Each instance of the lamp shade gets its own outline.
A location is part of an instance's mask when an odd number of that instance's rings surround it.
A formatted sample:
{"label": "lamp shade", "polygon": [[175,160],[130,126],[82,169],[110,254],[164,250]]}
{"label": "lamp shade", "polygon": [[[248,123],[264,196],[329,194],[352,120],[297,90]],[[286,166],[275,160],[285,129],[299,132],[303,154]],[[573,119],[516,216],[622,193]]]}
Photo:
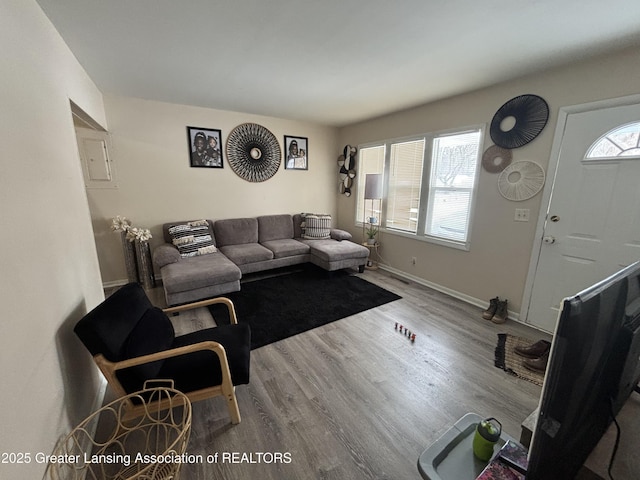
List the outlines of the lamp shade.
{"label": "lamp shade", "polygon": [[364,199],[382,199],[382,174],[366,174],[365,184]]}

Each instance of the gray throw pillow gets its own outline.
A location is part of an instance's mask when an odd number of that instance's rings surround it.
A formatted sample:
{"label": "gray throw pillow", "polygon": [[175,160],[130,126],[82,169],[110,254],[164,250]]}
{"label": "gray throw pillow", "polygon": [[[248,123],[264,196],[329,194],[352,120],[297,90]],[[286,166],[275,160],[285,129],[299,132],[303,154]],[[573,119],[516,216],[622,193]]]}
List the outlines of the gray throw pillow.
{"label": "gray throw pillow", "polygon": [[352,236],[349,232],[339,229],[331,229],[330,235],[332,239],[338,240],[339,241],[345,240],[349,240],[353,237]]}

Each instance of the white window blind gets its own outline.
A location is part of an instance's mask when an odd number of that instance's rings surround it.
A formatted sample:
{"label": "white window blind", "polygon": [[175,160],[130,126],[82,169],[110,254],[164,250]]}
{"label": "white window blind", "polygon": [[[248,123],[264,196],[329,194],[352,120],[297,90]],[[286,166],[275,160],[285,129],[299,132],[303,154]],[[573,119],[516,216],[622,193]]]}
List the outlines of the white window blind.
{"label": "white window blind", "polygon": [[[382,174],[384,169],[385,153],[385,144],[376,146],[361,148],[358,155],[359,162],[357,167],[358,177],[358,191],[356,221],[361,223],[365,217],[365,210],[364,193],[366,178],[366,174]],[[372,203],[368,201],[366,215],[369,216],[373,213],[373,216],[380,217],[381,212],[377,211],[372,212]],[[374,202],[376,208],[379,203]]]}
{"label": "white window blind", "polygon": [[422,175],[424,159],[425,138],[417,140],[391,144],[386,217],[386,228],[416,233],[418,225]]}
{"label": "white window blind", "polygon": [[[481,125],[446,132],[430,133],[412,137],[382,141],[361,148],[358,170],[359,193],[356,210],[356,224],[360,223],[368,214],[378,218],[384,235],[402,235],[456,248],[469,250],[470,228],[476,189],[484,129]],[[366,176],[370,173],[383,173],[383,201],[378,203],[365,202],[363,194]],[[381,202],[382,212],[377,211]],[[375,212],[368,212],[372,208],[376,208]]]}
{"label": "white window blind", "polygon": [[425,234],[431,236],[461,242],[466,242],[468,238],[472,199],[474,190],[480,143],[480,130],[458,134],[436,137],[433,141],[429,194]]}

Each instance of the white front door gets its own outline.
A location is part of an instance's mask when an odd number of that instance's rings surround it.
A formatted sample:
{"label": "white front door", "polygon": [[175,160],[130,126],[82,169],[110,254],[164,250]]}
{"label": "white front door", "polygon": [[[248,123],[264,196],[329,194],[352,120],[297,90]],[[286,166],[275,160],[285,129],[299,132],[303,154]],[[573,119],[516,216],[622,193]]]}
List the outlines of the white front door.
{"label": "white front door", "polygon": [[627,136],[635,139],[636,149],[627,150],[624,156],[610,157],[617,149],[613,146],[605,157],[586,158],[589,148],[604,135],[620,126],[640,121],[640,103],[567,114],[562,135],[559,145],[555,172],[550,171],[548,177],[553,184],[539,243],[539,254],[535,268],[526,315],[526,323],[549,332],[554,331],[562,298],[572,295],[640,259],[640,156],[638,134]]}

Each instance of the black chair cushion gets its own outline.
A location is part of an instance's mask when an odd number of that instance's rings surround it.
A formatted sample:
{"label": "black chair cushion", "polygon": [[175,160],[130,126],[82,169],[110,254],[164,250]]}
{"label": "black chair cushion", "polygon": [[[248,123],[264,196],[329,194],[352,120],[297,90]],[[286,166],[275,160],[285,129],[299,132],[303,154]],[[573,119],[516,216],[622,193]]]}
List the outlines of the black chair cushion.
{"label": "black chair cushion", "polygon": [[[152,307],[146,311],[128,338],[125,347],[125,359],[133,358],[170,349],[174,343],[175,335],[174,329],[170,320],[167,316],[160,308]],[[134,373],[145,378],[153,378],[157,376],[165,360],[160,360],[155,362],[145,364],[130,368]]]}
{"label": "black chair cushion", "polygon": [[[237,385],[249,383],[250,349],[250,328],[247,324],[228,325],[202,330],[176,337],[170,320],[161,310],[153,307],[142,287],[136,283],[131,283],[119,289],[81,319],[74,328],[76,334],[93,356],[103,354],[107,360],[115,362],[159,351],[172,349],[205,341],[216,341],[225,347],[233,384]],[[131,393],[141,390],[146,380],[155,379],[172,379],[176,388],[186,393],[221,384],[222,378],[218,357],[214,352],[204,351],[175,357],[119,371],[116,375],[125,391]]]}
{"label": "black chair cushion", "polygon": [[[224,345],[230,370],[233,385],[249,384],[250,356],[250,327],[245,324],[232,324],[201,330],[177,337],[176,336],[172,349],[205,341],[214,341]],[[166,359],[157,377],[173,379],[178,390],[186,392],[221,384],[222,378],[220,366],[217,355],[210,351],[201,351]]]}
{"label": "black chair cushion", "polygon": [[136,283],[131,283],[122,287],[115,292],[82,318],[75,326],[74,331],[92,355],[103,354],[108,361],[119,361],[125,358],[125,345],[129,336],[141,318],[152,305],[142,287]]}

